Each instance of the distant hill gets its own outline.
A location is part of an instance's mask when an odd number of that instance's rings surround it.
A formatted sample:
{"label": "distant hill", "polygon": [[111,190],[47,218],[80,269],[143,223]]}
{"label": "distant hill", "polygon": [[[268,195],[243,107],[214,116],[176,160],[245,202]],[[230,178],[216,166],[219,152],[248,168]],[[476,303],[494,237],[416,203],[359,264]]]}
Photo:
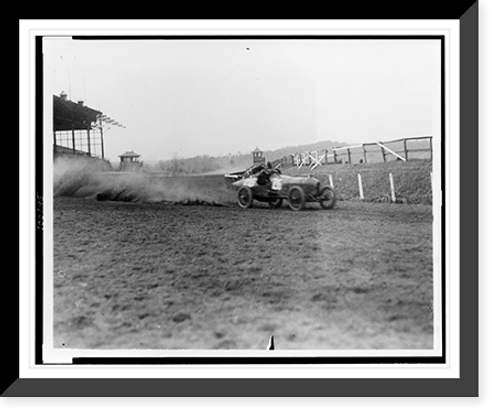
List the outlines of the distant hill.
{"label": "distant hill", "polygon": [[[251,152],[244,154],[230,154],[220,157],[216,157],[205,155],[188,158],[175,158],[153,162],[145,162],[144,166],[145,170],[167,172],[177,175],[186,174],[191,174],[212,173],[243,170],[249,168],[253,163],[253,158]],[[264,150],[264,155],[267,161],[272,161],[297,153],[318,150],[330,149],[333,147],[341,147],[347,145],[346,143],[335,142],[331,141],[321,141],[315,143],[285,147],[274,150]]]}

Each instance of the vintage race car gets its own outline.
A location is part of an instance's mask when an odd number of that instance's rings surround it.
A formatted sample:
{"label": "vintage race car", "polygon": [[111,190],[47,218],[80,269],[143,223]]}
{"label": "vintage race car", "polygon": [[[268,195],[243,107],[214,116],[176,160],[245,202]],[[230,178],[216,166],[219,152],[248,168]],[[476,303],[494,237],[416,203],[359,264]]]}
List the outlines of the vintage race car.
{"label": "vintage race car", "polygon": [[292,210],[298,211],[304,208],[306,202],[317,202],[325,209],[330,209],[334,208],[336,200],[335,194],[333,188],[328,185],[322,186],[320,181],[312,177],[292,177],[275,172],[269,175],[269,180],[265,182],[260,182],[258,176],[251,176],[235,181],[232,185],[237,191],[237,201],[239,206],[243,208],[248,208],[252,206],[253,200],[263,202],[267,202],[271,208],[279,208],[285,198]]}

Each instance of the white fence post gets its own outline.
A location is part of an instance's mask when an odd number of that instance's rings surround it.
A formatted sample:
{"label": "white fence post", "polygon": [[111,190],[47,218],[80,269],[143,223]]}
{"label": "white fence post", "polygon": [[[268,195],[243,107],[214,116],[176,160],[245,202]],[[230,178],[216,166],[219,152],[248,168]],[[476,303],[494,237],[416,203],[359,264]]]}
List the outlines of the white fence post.
{"label": "white fence post", "polygon": [[392,173],[389,173],[390,186],[391,192],[391,200],[394,204],[396,201],[395,190],[394,186],[394,182]]}
{"label": "white fence post", "polygon": [[362,178],[360,173],[358,173],[358,182],[360,198],[362,200],[364,200],[364,195],[362,182]]}
{"label": "white fence post", "polygon": [[333,189],[334,189],[333,178],[331,174],[328,174],[329,181],[330,185],[332,188]]}

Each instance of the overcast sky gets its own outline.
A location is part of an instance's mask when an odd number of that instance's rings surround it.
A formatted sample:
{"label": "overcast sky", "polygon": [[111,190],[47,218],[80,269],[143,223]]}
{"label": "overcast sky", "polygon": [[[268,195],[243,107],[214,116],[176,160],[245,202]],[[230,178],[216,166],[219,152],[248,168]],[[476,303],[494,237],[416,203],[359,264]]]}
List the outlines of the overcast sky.
{"label": "overcast sky", "polygon": [[127,128],[114,127],[105,133],[105,157],[116,162],[118,154],[134,149],[145,160],[166,160],[176,154],[183,158],[206,154],[218,156],[230,153],[248,153],[257,146],[264,150],[328,140],[357,144],[412,136],[439,135],[440,99],[440,45],[438,40],[244,40],[154,40],[118,41],[54,39],[44,39],[45,94],[50,95],[65,91],[73,101],[84,100],[87,106],[100,110]]}

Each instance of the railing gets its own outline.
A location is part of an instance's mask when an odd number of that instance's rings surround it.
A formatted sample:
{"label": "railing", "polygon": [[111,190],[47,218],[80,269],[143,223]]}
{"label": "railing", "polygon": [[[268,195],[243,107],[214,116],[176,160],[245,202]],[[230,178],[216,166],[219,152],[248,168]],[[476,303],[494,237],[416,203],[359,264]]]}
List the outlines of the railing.
{"label": "railing", "polygon": [[404,138],[380,142],[374,142],[336,148],[297,153],[272,161],[274,167],[288,168],[294,166],[300,167],[309,166],[311,171],[321,165],[336,164],[369,163],[384,162],[398,160],[406,161],[416,159],[432,159],[432,136],[427,136],[423,137],[416,137]]}

